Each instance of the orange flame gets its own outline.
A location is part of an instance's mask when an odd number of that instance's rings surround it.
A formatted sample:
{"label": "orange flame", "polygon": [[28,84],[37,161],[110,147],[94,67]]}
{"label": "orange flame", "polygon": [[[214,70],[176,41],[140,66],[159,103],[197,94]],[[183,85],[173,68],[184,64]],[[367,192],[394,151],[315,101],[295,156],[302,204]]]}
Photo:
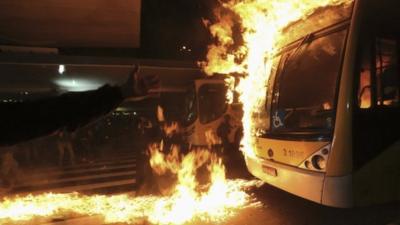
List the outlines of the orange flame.
{"label": "orange flame", "polygon": [[[209,26],[211,33],[217,40],[217,44],[210,45],[206,62],[199,62],[206,74],[211,75],[216,73],[229,75],[233,73],[239,73],[246,76],[240,80],[236,89],[240,94],[240,101],[242,102],[244,114],[242,120],[244,135],[241,143],[243,147],[241,149],[247,156],[254,157],[254,138],[257,132],[253,116],[262,113],[265,103],[265,98],[267,89],[266,85],[270,75],[274,70],[274,57],[281,46],[301,36],[313,31],[314,27],[309,27],[293,31],[285,30],[291,24],[301,20],[305,20],[318,9],[330,6],[336,6],[341,5],[348,6],[354,0],[259,0],[237,1],[231,0],[222,4],[223,8],[233,14],[239,21],[241,28],[241,36],[243,40],[243,44],[238,47],[234,48],[233,37],[232,29],[233,23],[233,17],[229,15],[221,15],[221,11],[217,11],[216,17],[219,21],[215,24]],[[332,13],[326,20],[335,20],[337,16]],[[326,23],[326,21],[313,21],[314,26],[318,26],[321,23]]]}
{"label": "orange flame", "polygon": [[[168,170],[177,176],[177,182],[173,194],[167,199],[157,202],[156,209],[157,215],[152,218],[156,218],[150,222],[163,224],[168,223],[181,224],[197,218],[207,221],[221,221],[232,215],[235,211],[248,205],[257,206],[259,203],[252,205],[249,196],[244,192],[236,188],[241,187],[242,188],[261,184],[261,181],[226,180],[225,175],[225,169],[220,158],[206,149],[197,149],[178,159],[176,152],[177,147],[174,146],[172,152],[166,156],[160,158],[164,160],[157,160],[157,164],[152,164],[152,168],[164,168],[164,174]],[[196,179],[197,170],[206,165],[210,175],[210,181],[208,187],[200,184]],[[154,158],[159,158],[159,152],[153,150],[150,162]]]}
{"label": "orange flame", "polygon": [[157,109],[157,119],[162,126],[161,127],[166,137],[171,137],[175,134],[179,133],[180,131],[180,127],[178,123],[179,122],[175,122],[167,123],[166,122],[164,114],[164,109],[160,106],[158,104]]}
{"label": "orange flame", "polygon": [[[262,185],[261,181],[225,180],[225,170],[220,159],[206,150],[199,150],[191,152],[185,156],[180,156],[176,149],[167,155],[162,154],[156,145],[151,145],[151,165],[159,175],[169,171],[176,175],[178,181],[172,193],[166,196],[147,196],[135,197],[128,195],[116,195],[112,196],[100,195],[88,196],[75,193],[69,194],[55,194],[29,195],[24,197],[6,198],[0,203],[0,224],[22,221],[31,221],[37,218],[69,214],[74,213],[80,215],[99,215],[103,217],[105,223],[135,223],[146,220],[154,224],[182,224],[194,220],[220,222],[230,217],[244,207],[259,207],[261,205],[243,190],[256,185]],[[196,180],[196,170],[205,164],[209,168],[211,181],[207,187],[202,187]]]}

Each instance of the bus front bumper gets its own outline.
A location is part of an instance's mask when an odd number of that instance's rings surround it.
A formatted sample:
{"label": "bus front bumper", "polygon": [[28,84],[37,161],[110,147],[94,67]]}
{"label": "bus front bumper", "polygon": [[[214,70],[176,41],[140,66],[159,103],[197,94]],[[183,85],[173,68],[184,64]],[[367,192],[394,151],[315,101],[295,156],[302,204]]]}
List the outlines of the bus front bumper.
{"label": "bus front bumper", "polygon": [[324,182],[325,174],[323,173],[315,172],[297,168],[266,160],[259,158],[254,158],[246,156],[245,159],[248,170],[256,177],[269,184],[278,188],[286,191],[293,194],[315,202],[321,204],[322,204],[322,194]]}

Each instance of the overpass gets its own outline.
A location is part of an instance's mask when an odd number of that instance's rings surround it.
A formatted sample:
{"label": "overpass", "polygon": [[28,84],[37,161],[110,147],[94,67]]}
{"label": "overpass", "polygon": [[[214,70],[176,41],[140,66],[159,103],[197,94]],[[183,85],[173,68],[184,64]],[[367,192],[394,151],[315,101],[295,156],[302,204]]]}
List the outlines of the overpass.
{"label": "overpass", "polygon": [[53,47],[102,47],[136,48],[140,46],[141,0],[60,0],[56,1],[52,0],[28,1],[2,0],[0,3],[0,44],[28,46]]}

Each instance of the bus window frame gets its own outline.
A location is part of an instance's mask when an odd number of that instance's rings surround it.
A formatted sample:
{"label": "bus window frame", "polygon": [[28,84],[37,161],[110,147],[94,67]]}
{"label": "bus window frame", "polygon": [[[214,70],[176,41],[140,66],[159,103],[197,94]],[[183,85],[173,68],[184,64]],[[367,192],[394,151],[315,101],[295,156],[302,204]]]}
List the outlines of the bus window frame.
{"label": "bus window frame", "polygon": [[[373,65],[374,64],[374,60],[375,50],[373,44],[373,42],[370,37],[368,37],[368,39],[364,40],[359,43],[358,44],[358,49],[362,49],[365,47],[369,48],[369,58],[366,60],[369,60],[369,64],[371,72],[370,73],[370,88],[369,86],[370,92],[370,106],[366,108],[362,108],[360,103],[359,94],[360,87],[361,71],[362,62],[363,58],[365,53],[361,51],[357,51],[355,65],[356,65],[355,70],[356,74],[354,77],[354,88],[353,93],[354,99],[353,97],[355,107],[358,111],[365,111],[372,110],[376,108],[376,95],[373,93],[376,93],[376,73],[375,69]],[[367,35],[371,36],[369,35],[371,34],[366,34]]]}
{"label": "bus window frame", "polygon": [[[342,21],[323,28],[314,32],[315,33],[307,34],[312,36],[309,40],[311,42],[319,38],[324,37],[337,32],[346,31],[343,48],[341,49],[339,66],[338,73],[335,90],[335,96],[334,96],[332,109],[334,113],[332,124],[335,124],[336,120],[337,107],[339,96],[340,83],[343,71],[343,67],[347,44],[349,36],[351,19],[347,19]],[[276,132],[272,132],[271,126],[267,129],[265,129],[264,137],[283,140],[308,141],[331,141],[333,137],[335,126],[329,131],[325,132],[320,131],[315,133],[301,132],[290,132],[286,131]],[[276,71],[273,75],[274,79],[272,86],[269,87],[273,88],[269,110],[268,108],[267,101],[265,107],[269,115],[273,115],[271,114],[276,105],[276,86],[279,79],[278,78],[283,71],[287,57],[283,57],[295,49],[304,38],[303,37],[295,41],[282,48],[274,57],[280,57],[278,69]],[[273,119],[270,116],[269,120]]]}
{"label": "bus window frame", "polygon": [[[396,49],[395,49],[397,56],[397,86],[397,90],[400,91],[400,70],[399,72],[400,66],[400,46],[399,48],[400,42],[400,38],[398,38],[391,36],[383,34],[384,35],[376,34],[375,34],[373,38],[375,39],[373,41],[374,57],[372,60],[373,70],[374,73],[373,76],[376,82],[375,85],[375,89],[377,90],[374,90],[375,99],[374,103],[375,103],[377,109],[382,108],[400,108],[399,95],[397,98],[398,101],[396,105],[385,105],[384,102],[385,101],[384,96],[384,87],[382,83],[378,84],[377,71],[378,69],[376,64],[378,53],[377,40],[380,39],[387,39],[394,40],[396,43]],[[383,98],[379,101],[382,101],[381,104],[378,104],[378,94]],[[378,60],[383,61],[382,56],[383,55],[379,55],[380,59]],[[382,74],[379,76],[383,76],[382,75],[384,71],[383,71],[381,67],[381,72]],[[378,86],[380,86],[379,93],[378,92]],[[382,82],[382,80],[379,81]]]}

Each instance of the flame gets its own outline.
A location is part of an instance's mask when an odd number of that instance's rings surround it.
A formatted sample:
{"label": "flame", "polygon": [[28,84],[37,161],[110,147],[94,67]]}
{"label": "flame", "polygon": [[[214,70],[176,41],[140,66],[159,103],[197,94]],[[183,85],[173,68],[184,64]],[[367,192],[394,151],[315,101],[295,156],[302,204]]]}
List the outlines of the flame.
{"label": "flame", "polygon": [[221,139],[217,134],[215,130],[210,128],[205,131],[205,135],[207,146],[210,148],[214,145],[222,144],[222,140]]}
{"label": "flame", "polygon": [[169,171],[173,172],[175,174],[178,172],[179,168],[179,163],[180,159],[179,150],[177,146],[173,145],[171,146],[171,150],[169,154],[166,155],[162,153],[160,149],[163,149],[163,141],[162,141],[159,146],[157,143],[153,143],[149,145],[149,153],[151,156],[150,160],[150,164],[155,173],[159,175],[162,175]]}
{"label": "flame", "polygon": [[[177,183],[172,195],[167,199],[157,202],[155,209],[156,215],[149,220],[153,223],[170,224],[168,223],[181,224],[187,222],[196,218],[205,221],[214,221],[212,222],[222,221],[231,216],[239,209],[249,206],[256,206],[260,203],[253,202],[246,193],[241,190],[244,188],[263,183],[259,181],[226,180],[224,167],[221,159],[207,149],[200,149],[194,150],[183,156],[179,156],[177,146],[173,146],[172,152],[164,156],[158,149],[152,149],[151,160],[158,158],[157,163],[151,163],[152,168],[159,168],[163,168],[161,175],[170,172],[176,175]],[[201,184],[195,179],[200,167],[206,167],[210,175],[208,185]]]}
{"label": "flame", "polygon": [[[185,155],[181,154],[178,146],[173,144],[169,150],[164,150],[164,140],[159,143],[152,143],[148,146],[149,162],[155,177],[159,179],[164,176],[172,180],[166,188],[158,183],[159,187],[168,189],[159,191],[165,196],[141,196],[137,197],[129,195],[82,195],[77,193],[63,194],[56,194],[50,193],[39,195],[30,195],[23,197],[5,198],[0,203],[0,224],[25,221],[33,221],[37,219],[74,214],[81,215],[95,215],[102,216],[105,223],[126,223],[133,224],[147,221],[153,224],[181,224],[191,221],[221,222],[236,214],[240,209],[262,205],[244,191],[253,186],[259,186],[263,182],[256,180],[249,181],[243,180],[227,180],[225,176],[225,169],[220,158],[214,153],[207,149],[196,149]],[[156,115],[167,138],[170,130],[174,130],[175,125],[167,125],[162,107],[158,106]],[[197,176],[203,178],[198,180]]]}
{"label": "flame", "polygon": [[[242,1],[230,0],[222,4],[222,8],[230,13],[222,14],[222,10],[216,10],[216,15],[217,23],[209,26],[210,31],[218,43],[210,45],[207,56],[207,61],[198,63],[208,75],[212,75],[216,73],[229,75],[236,73],[246,75],[240,79],[236,90],[240,95],[240,100],[243,105],[244,114],[242,120],[244,136],[241,142],[243,152],[250,157],[254,157],[255,139],[257,132],[254,115],[260,114],[264,110],[266,93],[268,87],[266,85],[270,75],[275,69],[274,57],[280,48],[297,37],[303,36],[322,24],[335,20],[338,16],[332,13],[327,17],[318,21],[313,21],[309,27],[293,30],[288,29],[289,25],[299,21],[304,21],[317,10],[329,6],[350,5],[354,0],[322,0],[318,1],[310,0],[252,0]],[[233,31],[234,19],[238,20],[241,28],[240,33],[241,39],[235,38],[242,41],[235,42]],[[230,82],[226,85],[231,87]]]}
{"label": "flame", "polygon": [[[225,169],[220,158],[205,149],[193,151],[184,156],[180,154],[178,146],[173,146],[169,154],[165,154],[161,151],[162,143],[160,144],[150,144],[149,151],[151,156],[150,163],[156,174],[161,175],[168,173],[174,174],[177,181],[170,194],[163,196],[143,196],[135,197],[127,194],[117,195],[81,195],[77,193],[61,194],[48,193],[40,195],[29,195],[24,197],[4,198],[0,203],[0,224],[34,220],[39,218],[43,218],[72,214],[93,216],[91,215],[99,215],[103,217],[105,223],[125,223],[134,224],[146,220],[154,224],[181,224],[191,221],[221,222],[234,215],[241,209],[249,207],[257,207],[261,204],[243,190],[263,183],[256,180],[251,181],[241,180],[226,180],[225,175]],[[209,182],[201,185],[196,179],[197,170],[205,165],[210,175]]]}
{"label": "flame", "polygon": [[226,79],[225,77],[225,81],[224,79],[227,89],[226,97],[227,101],[228,104],[232,104],[234,100],[235,83],[235,78],[233,77],[227,77]]}
{"label": "flame", "polygon": [[159,105],[157,107],[157,120],[158,120],[160,124],[162,124],[161,128],[163,132],[163,134],[167,137],[171,137],[175,134],[180,133],[180,127],[178,122],[174,121],[170,123],[167,123],[165,119],[164,113],[164,109]]}

